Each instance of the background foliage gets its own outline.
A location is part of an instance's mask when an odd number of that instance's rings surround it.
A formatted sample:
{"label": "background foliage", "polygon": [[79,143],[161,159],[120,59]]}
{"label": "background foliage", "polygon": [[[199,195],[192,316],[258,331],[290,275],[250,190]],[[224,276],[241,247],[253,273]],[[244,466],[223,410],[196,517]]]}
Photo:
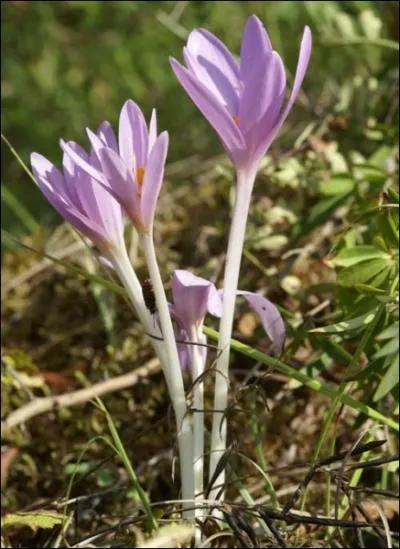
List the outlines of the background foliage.
{"label": "background foliage", "polygon": [[[234,175],[215,136],[176,81],[167,61],[170,55],[180,59],[185,38],[193,27],[206,26],[239,54],[242,29],[248,15],[255,13],[265,22],[275,48],[285,59],[289,82],[293,81],[302,29],[306,23],[312,28],[314,44],[310,67],[298,100],[259,174],[248,225],[240,287],[264,292],[279,305],[287,323],[287,345],[277,370],[286,377],[258,377],[250,347],[237,346],[232,368],[233,403],[247,412],[231,420],[231,432],[241,440],[241,452],[255,461],[262,471],[301,459],[315,464],[319,457],[347,447],[366,428],[371,439],[387,437],[386,452],[398,444],[392,431],[398,411],[399,340],[398,335],[398,2],[279,2],[35,2],[2,2],[2,75],[3,133],[26,164],[32,151],[39,151],[56,163],[60,161],[59,137],[85,143],[84,127],[94,128],[106,118],[116,127],[120,107],[129,96],[138,102],[149,116],[152,107],[157,107],[160,128],[170,131],[169,169],[157,212],[156,241],[166,285],[174,268],[187,268],[221,283]],[[3,239],[3,407],[5,415],[23,405],[30,397],[62,392],[129,371],[149,358],[149,350],[123,301],[100,285],[78,279],[75,273],[56,266],[50,270],[47,263],[9,237]],[[51,500],[65,493],[65,484],[76,474],[90,475],[75,488],[79,495],[127,481],[114,462],[101,465],[106,453],[103,444],[92,442],[86,458],[78,464],[78,457],[91,438],[108,432],[100,411],[62,410],[56,420],[47,415],[8,435],[7,442],[19,457],[10,475],[5,507],[8,512],[24,508],[45,495]],[[57,255],[77,244],[42,197],[8,146],[2,142],[2,226],[26,245]],[[165,388],[161,378],[105,400],[125,442],[150,428],[137,445],[127,445],[132,463],[141,465],[172,444],[168,430],[157,425],[167,417]],[[151,501],[176,495],[167,463],[139,476]],[[264,352],[269,345],[255,320],[239,305],[234,337]],[[135,487],[101,502],[103,513],[123,516],[133,509],[139,493]],[[366,488],[397,491],[396,466],[365,476]],[[317,492],[307,499],[310,511],[332,513],[328,478],[321,493]],[[43,517],[8,515],[8,525],[38,521],[42,530],[62,521],[55,512],[46,527]],[[260,496],[251,481],[237,484],[228,493],[249,502],[247,491]],[[89,511],[81,523],[81,535],[103,525]],[[70,257],[93,274],[98,267],[82,251]],[[272,476],[277,495],[288,488],[288,477]],[[364,405],[376,409],[386,428],[366,417]],[[234,474],[245,478],[255,470],[235,461]],[[343,411],[342,400],[351,397],[357,402]],[[33,539],[16,532],[15,543]],[[137,263],[141,278],[147,276],[139,257]],[[275,404],[268,410],[259,392]],[[310,530],[313,541],[326,535]],[[299,543],[293,530],[288,543]],[[136,414],[132,423],[127,408]]]}

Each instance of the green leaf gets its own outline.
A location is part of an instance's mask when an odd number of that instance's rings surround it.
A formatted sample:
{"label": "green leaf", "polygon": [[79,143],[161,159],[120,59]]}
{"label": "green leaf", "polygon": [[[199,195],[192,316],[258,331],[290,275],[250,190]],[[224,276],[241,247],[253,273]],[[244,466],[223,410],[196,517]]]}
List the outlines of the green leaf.
{"label": "green leaf", "polygon": [[339,285],[347,287],[353,287],[358,284],[366,283],[384,270],[391,270],[387,260],[382,258],[371,259],[344,269],[338,274],[337,281]]}
{"label": "green leaf", "polygon": [[359,22],[365,36],[370,39],[373,40],[380,37],[381,32],[383,23],[381,19],[370,9],[364,9],[359,16]]}
{"label": "green leaf", "polygon": [[393,152],[393,148],[387,145],[383,145],[377,149],[371,156],[369,159],[369,164],[370,164],[376,167],[384,169],[386,161]]}
{"label": "green leaf", "polygon": [[321,181],[319,184],[319,192],[326,196],[335,196],[339,195],[348,194],[354,190],[355,186],[354,179],[347,175],[337,175],[326,181]]}
{"label": "green leaf", "polygon": [[394,353],[398,353],[399,349],[399,338],[397,334],[394,338],[389,340],[374,356],[375,359],[378,358],[393,354]]}
{"label": "green leaf", "polygon": [[399,235],[398,234],[398,223],[396,224],[393,219],[390,212],[386,210],[379,215],[375,215],[372,219],[372,234],[379,236],[385,241],[385,245],[387,249],[393,253],[398,250]]}
{"label": "green leaf", "polygon": [[393,358],[392,362],[385,374],[379,385],[377,390],[373,398],[375,402],[379,400],[385,396],[389,392],[399,383],[399,356],[397,353]]}
{"label": "green leaf", "polygon": [[83,475],[88,473],[96,464],[96,462],[94,461],[89,461],[87,462],[83,461],[79,463],[73,462],[67,463],[64,467],[64,472],[65,476],[79,475]]}
{"label": "green leaf", "polygon": [[331,338],[321,338],[317,336],[311,336],[313,340],[313,344],[314,348],[320,348],[330,357],[334,360],[346,363],[349,363],[352,359],[352,355],[342,346]]}
{"label": "green leaf", "polygon": [[377,235],[373,237],[373,243],[381,249],[390,253],[391,249],[388,244],[381,235]]}
{"label": "green leaf", "polygon": [[[332,388],[330,385],[320,381],[314,377],[310,377],[290,366],[275,358],[265,354],[236,340],[231,339],[230,344],[232,349],[242,354],[274,369],[289,377],[299,381],[304,385],[311,389],[332,399],[338,398],[340,402],[357,410],[378,422],[385,424],[397,432],[399,431],[399,427],[398,423],[389,417],[370,407],[364,403],[355,399]],[[217,331],[207,326],[203,326],[203,332],[212,339],[218,341],[219,335]]]}
{"label": "green leaf", "polygon": [[359,328],[368,326],[373,320],[377,312],[378,308],[377,308],[367,313],[354,318],[350,320],[340,322],[336,324],[313,329],[308,331],[312,333],[340,333],[347,332],[359,329]]}
{"label": "green leaf", "polygon": [[1,520],[2,528],[7,528],[13,526],[27,526],[35,530],[38,528],[47,529],[51,529],[57,525],[61,525],[65,519],[65,515],[56,512],[44,511],[39,511],[35,512],[22,512],[6,514]]}
{"label": "green leaf", "polygon": [[337,256],[330,261],[335,265],[342,267],[349,267],[358,263],[365,261],[369,259],[379,258],[386,259],[390,259],[390,255],[382,251],[382,250],[371,245],[367,245],[363,246],[358,246],[349,248],[345,248],[339,252]]}
{"label": "green leaf", "polygon": [[387,287],[388,279],[391,275],[393,272],[393,265],[389,266],[385,269],[376,275],[369,283],[369,285],[371,285],[376,288],[379,288],[387,290]]}
{"label": "green leaf", "polygon": [[396,189],[392,187],[388,187],[387,190],[387,192],[390,198],[394,203],[399,204],[399,195]]}
{"label": "green leaf", "polygon": [[370,164],[358,164],[353,168],[354,177],[359,181],[366,181],[376,186],[382,186],[387,179],[387,175],[385,171],[378,167]]}
{"label": "green leaf", "polygon": [[366,295],[380,295],[385,294],[385,290],[378,288],[375,287],[371,285],[363,284],[354,284],[354,289],[360,293]]}
{"label": "green leaf", "polygon": [[372,360],[362,369],[356,373],[352,376],[352,380],[358,380],[362,381],[368,380],[369,382],[375,378],[373,377],[379,376],[385,368],[384,367],[384,359],[378,359],[376,360]]}
{"label": "green leaf", "polygon": [[399,321],[398,321],[393,324],[389,326],[379,334],[376,338],[377,341],[380,341],[393,338],[393,337],[398,336],[399,332]]}
{"label": "green leaf", "polygon": [[304,235],[309,233],[319,225],[328,219],[331,214],[344,202],[349,195],[347,192],[346,194],[336,195],[332,198],[326,199],[318,202],[310,211],[308,216],[298,224],[294,225],[292,237],[295,240]]}

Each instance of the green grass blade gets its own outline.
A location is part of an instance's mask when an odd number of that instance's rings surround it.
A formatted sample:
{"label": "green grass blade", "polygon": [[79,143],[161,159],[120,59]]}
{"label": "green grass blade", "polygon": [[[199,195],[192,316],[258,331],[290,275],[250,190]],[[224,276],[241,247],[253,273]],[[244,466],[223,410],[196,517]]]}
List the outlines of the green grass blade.
{"label": "green grass blade", "polygon": [[[395,431],[399,433],[399,426],[395,421],[369,406],[345,394],[341,395],[338,390],[336,390],[327,384],[316,379],[311,378],[303,373],[277,359],[267,355],[244,344],[236,340],[232,339],[231,344],[232,349],[244,355],[268,366],[291,378],[295,379],[312,390],[324,395],[331,399],[335,399],[340,394],[340,402],[365,415],[378,423],[386,425]],[[204,326],[202,331],[210,338],[218,342],[219,333],[210,327]]]}
{"label": "green grass blade", "polygon": [[30,233],[37,232],[40,228],[40,224],[36,220],[17,198],[11,191],[9,188],[3,185],[1,191],[1,196],[2,200],[21,222]]}
{"label": "green grass blade", "polygon": [[262,438],[262,431],[260,424],[259,417],[257,413],[256,396],[254,392],[252,396],[251,415],[251,426],[255,443],[256,458],[259,469],[264,479],[264,483],[265,489],[270,496],[273,507],[279,508],[279,503],[272,481],[271,481],[267,472],[268,466],[263,450],[261,442]]}
{"label": "green grass blade", "polygon": [[24,162],[20,156],[8,140],[4,135],[5,134],[1,134],[2,139],[6,144],[10,150],[11,152],[23,169],[28,175],[35,185],[37,185],[36,181],[32,173]]}
{"label": "green grass blade", "polygon": [[65,268],[70,271],[81,276],[87,280],[97,283],[119,295],[126,296],[126,291],[119,285],[111,281],[97,275],[89,273],[84,269],[83,269],[69,261],[56,258],[42,251],[37,250],[26,244],[16,237],[3,229],[1,231],[1,239],[2,243],[7,244],[7,242],[15,242],[20,246],[26,249],[40,257],[48,259],[54,263]]}
{"label": "green grass blade", "polygon": [[114,421],[106,408],[100,399],[96,398],[97,405],[105,415],[112,439],[116,450],[119,457],[123,463],[126,469],[134,487],[140,499],[147,516],[148,522],[151,529],[158,529],[158,524],[153,512],[147,496],[140,483],[133,468],[117,430]]}

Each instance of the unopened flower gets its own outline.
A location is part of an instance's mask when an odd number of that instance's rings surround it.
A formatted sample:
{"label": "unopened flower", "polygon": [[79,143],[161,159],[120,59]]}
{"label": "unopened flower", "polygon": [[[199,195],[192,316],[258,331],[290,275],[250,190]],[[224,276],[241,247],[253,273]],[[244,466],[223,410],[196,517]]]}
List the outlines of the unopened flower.
{"label": "unopened flower", "polygon": [[97,168],[87,161],[67,144],[61,143],[64,150],[76,163],[102,185],[121,205],[134,224],[137,230],[142,233],[151,233],[157,200],[161,189],[168,146],[168,132],[163,132],[157,136],[156,110],[154,110],[148,127],[140,109],[132,100],[128,100],[124,105],[120,113],[118,143],[113,133],[112,139],[106,139],[88,130],[88,135],[98,162]]}
{"label": "unopened flower", "polygon": [[284,105],[286,86],[285,68],[281,57],[273,49],[266,31],[259,19],[254,15],[249,17],[245,27],[241,48],[240,63],[236,60],[232,54],[218,38],[205,29],[196,29],[190,33],[184,52],[185,67],[172,58],[170,62],[176,76],[190,97],[218,134],[236,169],[256,171],[262,157],[267,151],[287,116],[296,99],[307,69],[311,51],[312,42],[310,29],[306,26],[301,43],[296,75],[289,101]]}
{"label": "unopened flower", "polygon": [[[70,156],[64,153],[61,173],[49,160],[34,151],[31,155],[31,163],[34,176],[41,191],[54,208],[81,233],[91,239],[101,252],[107,256],[109,252],[124,246],[123,239],[123,225],[121,207],[115,199],[89,175],[76,164]],[[96,159],[93,149],[89,155],[77,144],[70,143],[67,145],[89,165],[96,166]],[[105,121],[98,129],[97,136],[105,135],[110,127]]]}

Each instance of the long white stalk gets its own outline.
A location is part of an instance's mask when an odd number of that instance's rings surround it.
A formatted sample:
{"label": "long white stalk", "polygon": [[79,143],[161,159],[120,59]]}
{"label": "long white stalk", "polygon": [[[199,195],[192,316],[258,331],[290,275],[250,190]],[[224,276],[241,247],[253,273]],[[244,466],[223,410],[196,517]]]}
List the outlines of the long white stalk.
{"label": "long white stalk", "polygon": [[[228,402],[230,346],[237,288],[247,220],[253,185],[256,173],[238,172],[237,177],[237,189],[232,222],[230,230],[224,275],[223,298],[223,312],[220,322],[218,348],[219,356],[217,360],[216,367],[214,402],[214,408],[211,439],[210,458],[209,481],[211,480],[218,464],[226,449],[227,425],[226,418],[224,414]],[[222,471],[213,482],[214,487],[211,491],[209,499],[214,499],[225,483],[225,471]]]}
{"label": "long white stalk", "polygon": [[[205,354],[202,354],[200,345],[193,345],[191,348],[191,359],[192,379],[195,384],[193,390],[193,404],[194,408],[193,423],[194,453],[194,474],[195,496],[196,509],[195,515],[200,521],[204,518],[205,512],[203,508],[204,496],[204,479],[203,481],[204,470],[204,384],[202,380],[197,381],[204,372],[205,358]],[[204,343],[203,334],[199,336],[199,332],[197,328],[193,327],[189,335],[190,339],[193,343]],[[201,542],[201,532],[199,529],[196,533],[196,545]]]}
{"label": "long white stalk", "polygon": [[191,501],[184,502],[184,518],[194,518],[194,512],[188,509],[194,505],[189,502],[194,500],[193,450],[193,436],[190,417],[187,413],[187,408],[180,362],[176,344],[174,331],[165,292],[156,257],[152,235],[147,234],[140,237],[154,291],[165,346],[165,350],[168,363],[166,370],[166,379],[176,417],[182,489],[182,499]]}
{"label": "long white stalk", "polygon": [[[133,268],[126,249],[124,245],[119,248],[117,252],[110,253],[109,257],[124,287],[140,321],[147,333],[160,337],[161,333],[159,329],[155,324],[152,317],[147,308],[143,297],[141,285]],[[150,338],[151,343],[156,353],[160,359],[161,365],[164,370],[165,355],[164,342]]]}

